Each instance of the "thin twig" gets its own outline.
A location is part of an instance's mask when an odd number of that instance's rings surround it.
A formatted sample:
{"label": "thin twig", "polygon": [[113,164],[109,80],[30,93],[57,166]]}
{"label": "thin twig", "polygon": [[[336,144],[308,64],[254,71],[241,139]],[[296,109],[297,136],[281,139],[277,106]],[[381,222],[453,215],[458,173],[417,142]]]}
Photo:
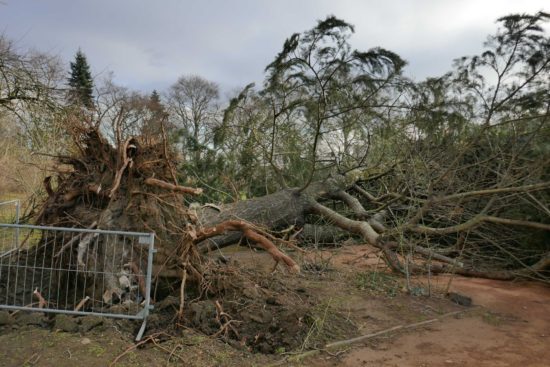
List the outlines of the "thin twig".
{"label": "thin twig", "polygon": [[312,356],[326,350],[352,344],[400,330],[406,330],[430,324],[441,320],[448,317],[457,315],[472,310],[473,309],[450,312],[440,316],[440,317],[411,324],[407,324],[399,325],[373,333],[364,335],[350,339],[342,340],[326,344],[323,348],[311,350],[306,352],[291,356],[289,356],[282,360],[269,366],[273,366],[286,365],[290,360],[295,361],[303,359],[303,358]]}

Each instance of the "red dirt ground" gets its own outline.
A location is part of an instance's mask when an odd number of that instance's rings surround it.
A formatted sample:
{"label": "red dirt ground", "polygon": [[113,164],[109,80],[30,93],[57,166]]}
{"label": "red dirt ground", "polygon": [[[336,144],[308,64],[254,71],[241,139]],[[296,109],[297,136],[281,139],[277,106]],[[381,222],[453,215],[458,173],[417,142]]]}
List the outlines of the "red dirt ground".
{"label": "red dirt ground", "polygon": [[[413,366],[417,367],[438,366],[534,366],[550,366],[550,288],[540,284],[521,282],[507,282],[472,278],[454,277],[450,289],[472,298],[474,304],[484,308],[475,312],[473,317],[448,318],[422,329],[409,332],[374,345],[356,346],[339,360],[328,363],[319,363],[318,366]],[[445,287],[450,278],[446,276],[440,276],[432,280],[440,287]]]}

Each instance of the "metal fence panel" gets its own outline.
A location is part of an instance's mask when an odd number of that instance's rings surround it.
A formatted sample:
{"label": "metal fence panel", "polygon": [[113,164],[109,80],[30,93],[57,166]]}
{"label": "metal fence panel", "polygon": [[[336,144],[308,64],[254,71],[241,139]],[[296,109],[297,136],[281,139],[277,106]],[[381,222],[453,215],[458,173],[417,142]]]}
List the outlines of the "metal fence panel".
{"label": "metal fence panel", "polygon": [[154,235],[150,233],[126,232],[116,231],[38,226],[0,223],[0,309],[5,309],[61,313],[76,315],[95,315],[118,318],[144,320],[136,339],[140,339],[144,332],[146,319],[151,308],[150,302],[152,267],[154,252]]}
{"label": "metal fence panel", "polygon": [[19,199],[14,199],[16,200],[12,200],[0,202],[0,222],[11,223],[19,224],[20,214],[21,203]]}

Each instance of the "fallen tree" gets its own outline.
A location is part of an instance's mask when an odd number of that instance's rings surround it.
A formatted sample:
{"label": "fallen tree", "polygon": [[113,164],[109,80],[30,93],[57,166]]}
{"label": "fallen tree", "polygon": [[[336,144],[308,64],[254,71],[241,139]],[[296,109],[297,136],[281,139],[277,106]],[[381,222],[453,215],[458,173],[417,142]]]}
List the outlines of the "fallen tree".
{"label": "fallen tree", "polygon": [[[412,199],[401,194],[389,193],[375,200],[369,193],[370,201],[377,209],[367,211],[357,198],[346,192],[351,191],[364,196],[366,191],[353,183],[329,179],[323,182],[316,182],[303,192],[296,189],[287,189],[260,198],[214,207],[207,205],[197,211],[200,223],[210,225],[226,220],[239,218],[276,232],[290,229],[297,234],[293,236],[303,241],[316,234],[300,235],[304,228],[314,225],[308,222],[313,214],[322,217],[341,231],[330,231],[330,236],[337,236],[345,233],[358,236],[362,240],[380,249],[391,268],[400,273],[456,273],[462,275],[509,280],[519,277],[546,279],[548,270],[548,254],[543,248],[537,255],[530,254],[535,260],[529,265],[519,263],[515,269],[494,263],[475,259],[477,246],[474,238],[483,234],[492,225],[503,228],[502,233],[509,238],[509,225],[530,231],[550,231],[550,224],[504,218],[482,214],[468,214],[471,218],[459,224],[434,227],[419,223],[419,215],[429,217],[430,211],[438,212],[438,204],[464,197],[476,200],[486,195],[498,193],[519,193],[525,195],[533,192],[547,190],[550,186],[549,182],[532,185],[504,188],[496,190],[479,190],[435,198],[431,201],[419,200],[416,206],[409,206],[406,214],[399,215],[400,224],[386,229],[387,211],[394,211],[402,206],[401,202]],[[242,241],[241,233],[231,232],[198,244],[199,252],[204,253]],[[458,239],[451,250],[452,256],[447,256],[448,248],[428,241],[426,246],[418,245],[418,235],[437,237],[453,235]],[[324,202],[338,200],[347,208],[350,218],[328,207]],[[429,266],[412,263],[405,265],[401,262],[405,253],[414,257],[419,257],[429,262]],[[472,243],[465,242],[464,236],[470,234]],[[500,247],[507,247],[507,243],[503,242]],[[492,241],[499,241],[496,234]],[[450,212],[450,220],[456,221]],[[497,257],[502,255],[492,254]]]}

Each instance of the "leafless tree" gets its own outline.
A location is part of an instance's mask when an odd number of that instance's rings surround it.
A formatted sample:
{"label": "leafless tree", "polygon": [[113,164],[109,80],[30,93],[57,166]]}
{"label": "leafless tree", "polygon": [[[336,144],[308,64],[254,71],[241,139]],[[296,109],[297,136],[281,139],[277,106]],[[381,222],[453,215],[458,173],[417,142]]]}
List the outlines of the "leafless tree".
{"label": "leafless tree", "polygon": [[182,138],[184,157],[187,152],[192,152],[192,158],[195,163],[199,162],[201,158],[201,152],[207,145],[211,143],[213,127],[216,125],[218,117],[218,110],[219,88],[217,84],[195,75],[189,76],[182,76],[170,87],[167,96],[167,105],[175,126],[179,127]]}

